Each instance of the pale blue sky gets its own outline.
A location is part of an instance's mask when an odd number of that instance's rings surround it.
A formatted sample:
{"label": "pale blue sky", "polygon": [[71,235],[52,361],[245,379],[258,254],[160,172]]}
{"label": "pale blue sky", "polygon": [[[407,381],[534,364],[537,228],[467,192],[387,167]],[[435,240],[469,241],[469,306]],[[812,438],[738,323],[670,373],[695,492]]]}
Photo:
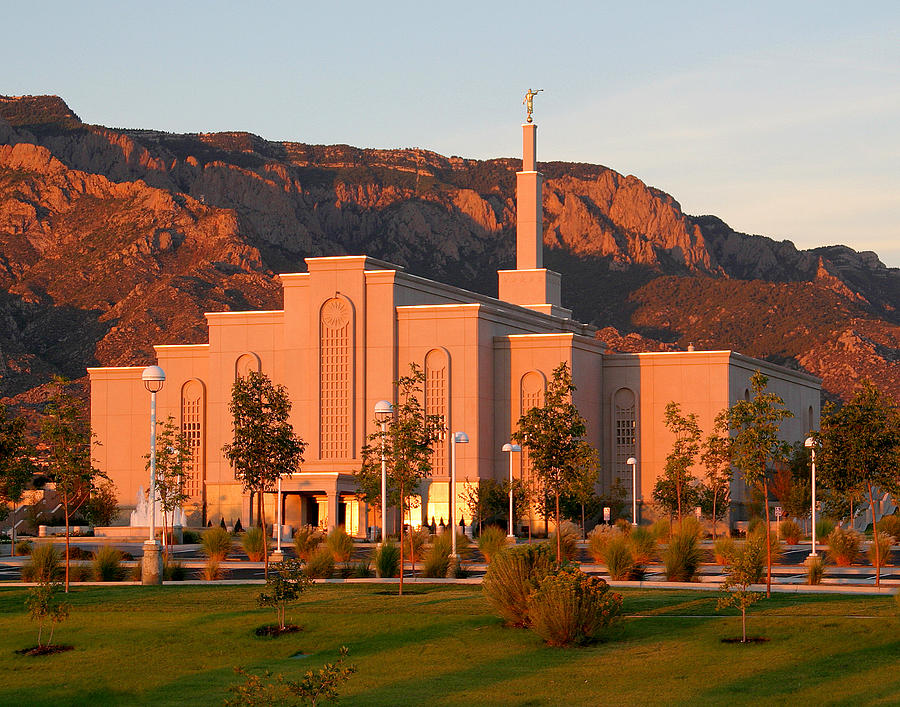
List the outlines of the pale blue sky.
{"label": "pale blue sky", "polygon": [[553,2],[346,2],[340,3],[234,2],[45,2],[0,4],[5,33],[0,49],[0,94],[56,93],[86,121],[116,127],[143,127],[179,132],[247,130],[267,138],[373,147],[422,147],[447,155],[482,158],[519,155],[522,93],[529,87],[546,89],[535,101],[540,159],[601,163],[673,194],[688,214],[717,214],[737,230],[791,240],[799,247],[844,243],[860,250],[875,250],[888,265],[900,267],[900,2],[721,2]]}

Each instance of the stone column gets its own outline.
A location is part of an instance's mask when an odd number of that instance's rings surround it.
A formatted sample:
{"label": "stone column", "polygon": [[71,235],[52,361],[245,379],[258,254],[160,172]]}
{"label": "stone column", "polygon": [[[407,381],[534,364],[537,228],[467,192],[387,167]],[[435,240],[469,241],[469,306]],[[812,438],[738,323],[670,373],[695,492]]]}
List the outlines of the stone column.
{"label": "stone column", "polygon": [[338,492],[326,492],[327,502],[327,512],[328,516],[327,521],[327,529],[329,532],[337,526],[338,516]]}

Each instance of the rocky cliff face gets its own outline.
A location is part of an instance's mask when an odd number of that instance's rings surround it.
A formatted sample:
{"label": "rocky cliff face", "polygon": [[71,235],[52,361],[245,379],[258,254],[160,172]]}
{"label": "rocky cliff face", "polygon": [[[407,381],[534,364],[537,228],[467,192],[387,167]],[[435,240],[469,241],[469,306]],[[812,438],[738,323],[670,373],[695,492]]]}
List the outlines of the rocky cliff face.
{"label": "rocky cliff face", "polygon": [[[86,365],[144,364],[152,358],[150,344],[204,340],[203,311],[280,307],[276,273],[303,270],[306,255],[365,253],[403,265],[414,273],[496,295],[496,270],[514,262],[515,172],[520,163],[511,159],[480,161],[445,157],[422,150],[377,150],[271,142],[246,133],[176,135],[146,130],[117,130],[85,124],[57,97],[0,97],[0,312],[0,395],[39,398],[35,390],[54,371],[80,378]],[[672,197],[602,166],[546,162],[544,195],[546,261],[564,275],[564,298],[579,319],[597,324],[609,344],[628,350],[694,345],[733,348],[822,374],[827,390],[843,395],[865,374],[900,398],[897,364],[900,315],[900,270],[884,268],[875,255],[838,246],[799,252],[791,243],[737,233],[714,216],[688,217]]]}

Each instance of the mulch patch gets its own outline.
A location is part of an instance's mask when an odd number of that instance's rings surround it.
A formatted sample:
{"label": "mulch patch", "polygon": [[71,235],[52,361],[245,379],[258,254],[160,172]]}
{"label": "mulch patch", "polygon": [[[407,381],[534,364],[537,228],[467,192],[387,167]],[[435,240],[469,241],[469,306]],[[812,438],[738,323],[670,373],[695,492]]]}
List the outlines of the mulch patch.
{"label": "mulch patch", "polygon": [[303,629],[300,626],[288,624],[283,629],[276,625],[272,624],[258,627],[255,631],[256,636],[277,638],[282,635],[299,632]]}
{"label": "mulch patch", "polygon": [[734,644],[746,643],[749,644],[753,643],[756,644],[768,642],[771,639],[763,637],[751,637],[746,637],[746,641],[743,641],[740,637],[728,638],[722,638],[721,642],[725,643]]}
{"label": "mulch patch", "polygon": [[16,650],[16,654],[32,656],[44,656],[71,650],[75,647],[71,645],[55,644],[49,644],[42,646],[36,646],[28,648]]}

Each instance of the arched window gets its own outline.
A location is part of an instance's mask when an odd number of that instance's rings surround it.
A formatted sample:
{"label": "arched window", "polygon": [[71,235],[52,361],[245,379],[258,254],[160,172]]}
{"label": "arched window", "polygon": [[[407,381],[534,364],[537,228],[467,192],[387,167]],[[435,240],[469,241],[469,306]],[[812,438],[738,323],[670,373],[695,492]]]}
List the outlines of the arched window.
{"label": "arched window", "polygon": [[235,379],[243,378],[247,376],[250,371],[260,372],[261,368],[260,358],[254,353],[245,353],[238,357],[235,363]]}
{"label": "arched window", "polygon": [[448,475],[448,448],[446,435],[449,422],[449,355],[443,349],[435,349],[426,354],[424,367],[425,379],[425,415],[435,415],[441,418],[444,429],[439,439],[433,446],[432,475],[436,477]]}
{"label": "arched window", "polygon": [[343,459],[352,457],[352,432],[354,363],[353,350],[353,311],[349,302],[340,296],[328,300],[321,306],[320,319],[320,458],[325,459]]}
{"label": "arched window", "polygon": [[[543,407],[544,399],[546,379],[540,371],[529,371],[522,378],[520,384],[520,414],[523,415],[535,407]],[[531,475],[531,464],[530,457],[527,447],[523,445],[523,450],[521,456],[521,478],[525,481],[530,481]]]}
{"label": "arched window", "polygon": [[812,432],[815,428],[814,409],[812,405],[808,406],[807,421],[807,432]]}
{"label": "arched window", "polygon": [[627,489],[631,489],[631,469],[626,463],[628,458],[634,456],[636,451],[636,397],[633,391],[627,388],[620,388],[614,395],[613,401],[614,413],[613,419],[614,427],[614,458],[613,481],[619,479]]}
{"label": "arched window", "polygon": [[186,439],[191,452],[191,460],[184,481],[184,489],[192,503],[203,504],[205,473],[205,387],[201,381],[194,379],[188,381],[182,386],[181,395],[181,430]]}

